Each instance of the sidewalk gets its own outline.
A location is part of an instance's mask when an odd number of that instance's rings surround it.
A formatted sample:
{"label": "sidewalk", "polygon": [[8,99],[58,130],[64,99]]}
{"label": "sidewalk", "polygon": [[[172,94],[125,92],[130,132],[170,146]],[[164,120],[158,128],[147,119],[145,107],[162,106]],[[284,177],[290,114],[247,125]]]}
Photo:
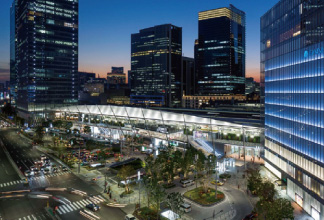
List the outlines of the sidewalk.
{"label": "sidewalk", "polygon": [[[80,167],[80,173],[78,173],[78,167],[76,163],[71,170],[73,173],[85,182],[90,185],[99,193],[110,202],[114,202],[118,204],[126,204],[126,206],[124,207],[120,207],[120,208],[125,214],[129,214],[134,212],[135,208],[135,204],[138,200],[138,196],[136,199],[127,197],[125,198],[120,198],[120,194],[124,191],[124,188],[118,188],[117,182],[116,184],[108,183],[107,186],[107,190],[109,186],[110,186],[112,198],[111,199],[107,193],[104,193],[104,188],[105,190],[104,183],[105,179],[104,174],[97,170],[88,171],[87,169],[81,166]],[[93,177],[94,178],[98,179],[96,181],[92,181]],[[145,199],[142,196],[141,197],[141,199]],[[135,194],[136,190],[135,192],[131,195]]]}
{"label": "sidewalk", "polygon": [[[307,213],[294,201],[287,195],[286,190],[281,190],[280,187],[275,184],[276,189],[278,193],[278,197],[285,198],[292,202],[293,203],[291,203],[294,209],[294,219],[297,220],[313,220],[313,218]],[[271,181],[272,182],[279,179],[278,177],[277,177],[271,172],[266,168],[263,165],[260,170],[261,176]]]}
{"label": "sidewalk", "polygon": [[[292,206],[294,207],[294,219],[297,220],[313,220],[313,218],[309,215],[287,195],[286,190],[281,190],[281,188],[275,184],[275,189],[276,189],[278,193],[277,197],[279,197],[287,199],[292,202]],[[237,185],[240,185],[240,190],[241,190],[246,193],[247,193],[246,189],[247,189],[247,179],[242,178],[242,174],[244,174],[244,165],[236,169],[240,171],[236,174],[230,173],[234,175],[234,176],[230,178],[227,182],[227,184],[232,184],[237,187]],[[270,180],[273,184],[276,180],[280,179],[276,176],[266,168],[256,163],[252,164],[250,161],[247,165],[247,168],[260,168],[260,173],[262,178],[265,179]],[[257,202],[258,202],[259,198],[251,195],[247,194],[249,200],[254,207]]]}

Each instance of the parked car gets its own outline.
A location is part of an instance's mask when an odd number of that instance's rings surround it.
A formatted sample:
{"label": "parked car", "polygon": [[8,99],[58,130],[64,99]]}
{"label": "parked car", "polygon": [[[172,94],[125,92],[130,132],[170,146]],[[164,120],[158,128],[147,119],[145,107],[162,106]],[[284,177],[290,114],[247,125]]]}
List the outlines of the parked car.
{"label": "parked car", "polygon": [[184,203],[180,205],[180,210],[186,213],[191,212],[191,205],[186,203]]}
{"label": "parked car", "polygon": [[187,180],[182,182],[182,187],[184,187],[184,188],[188,186],[194,185],[195,182],[192,180]]}
{"label": "parked car", "polygon": [[92,203],[89,204],[88,205],[87,203],[86,208],[90,209],[90,210],[95,212],[99,210],[101,208],[97,205]]}
{"label": "parked car", "polygon": [[125,217],[125,220],[137,220],[136,217],[131,214],[127,214]]}

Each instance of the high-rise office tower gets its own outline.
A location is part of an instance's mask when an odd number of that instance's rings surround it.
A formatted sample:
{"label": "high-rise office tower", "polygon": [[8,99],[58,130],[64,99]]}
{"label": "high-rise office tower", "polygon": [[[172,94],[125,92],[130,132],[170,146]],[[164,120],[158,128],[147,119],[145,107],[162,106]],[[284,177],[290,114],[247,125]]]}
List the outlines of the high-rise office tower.
{"label": "high-rise office tower", "polygon": [[265,80],[265,166],[280,178],[287,182],[287,193],[290,197],[316,220],[324,220],[324,48],[324,1],[288,0],[281,0],[261,18],[261,71]]}
{"label": "high-rise office tower", "polygon": [[10,84],[9,86],[11,103],[12,105],[16,105],[17,86],[16,67],[16,55],[15,51],[16,47],[16,30],[15,26],[16,24],[15,20],[16,18],[15,13],[16,5],[16,1],[14,1],[10,9]]}
{"label": "high-rise office tower", "polygon": [[165,106],[173,107],[181,105],[181,80],[182,40],[182,28],[169,24],[164,24],[140,30],[139,33],[132,34],[131,39],[131,104]]}
{"label": "high-rise office tower", "polygon": [[196,90],[196,95],[208,95],[231,94],[244,94],[245,82],[245,13],[231,5],[227,8],[222,8],[199,12],[198,35],[198,39],[195,43],[196,79],[197,83]]}
{"label": "high-rise office tower", "polygon": [[[77,103],[78,99],[77,91],[78,87],[77,83],[78,79],[78,0],[55,0],[51,1],[35,0],[15,0],[11,9],[11,24],[12,28],[11,37],[11,47],[14,63],[11,78],[12,84],[16,84],[17,89],[16,102],[20,114],[27,118],[32,111],[35,116],[46,108],[50,108],[56,106],[73,104]],[[12,40],[15,36],[15,41]]]}
{"label": "high-rise office tower", "polygon": [[184,95],[194,95],[195,82],[194,67],[194,58],[184,57],[182,57],[182,78],[183,76],[182,85],[182,90],[184,93]]}

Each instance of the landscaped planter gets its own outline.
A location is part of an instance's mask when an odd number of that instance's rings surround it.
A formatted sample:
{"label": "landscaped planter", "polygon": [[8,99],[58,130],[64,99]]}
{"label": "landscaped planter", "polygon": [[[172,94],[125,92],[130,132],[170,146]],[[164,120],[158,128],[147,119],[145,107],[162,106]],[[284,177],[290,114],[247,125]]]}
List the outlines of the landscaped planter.
{"label": "landscaped planter", "polygon": [[212,206],[224,200],[225,198],[225,194],[220,191],[217,191],[217,200],[215,197],[215,189],[209,188],[209,192],[205,193],[203,191],[202,187],[198,187],[185,193],[184,196],[185,197],[190,200],[200,205],[205,206]]}

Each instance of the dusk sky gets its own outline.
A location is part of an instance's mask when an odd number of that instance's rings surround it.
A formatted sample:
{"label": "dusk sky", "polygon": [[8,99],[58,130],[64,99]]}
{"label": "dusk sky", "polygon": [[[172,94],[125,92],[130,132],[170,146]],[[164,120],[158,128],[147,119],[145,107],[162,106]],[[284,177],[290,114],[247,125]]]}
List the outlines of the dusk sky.
{"label": "dusk sky", "polygon": [[[254,77],[258,81],[259,79],[260,43],[260,17],[275,4],[279,1],[277,0],[135,0],[79,0],[79,71],[89,71],[99,74],[103,77],[109,72],[112,66],[123,66],[127,72],[130,68],[130,37],[132,33],[136,33],[141,29],[156,25],[170,23],[183,28],[183,52],[185,56],[193,57],[194,52],[194,41],[197,37],[198,33],[198,12],[221,7],[227,7],[231,4],[240,9],[246,12],[247,22],[247,42],[246,46],[247,50],[247,64],[246,75]],[[9,80],[9,40],[10,8],[12,0],[1,0],[0,15],[0,81]]]}

